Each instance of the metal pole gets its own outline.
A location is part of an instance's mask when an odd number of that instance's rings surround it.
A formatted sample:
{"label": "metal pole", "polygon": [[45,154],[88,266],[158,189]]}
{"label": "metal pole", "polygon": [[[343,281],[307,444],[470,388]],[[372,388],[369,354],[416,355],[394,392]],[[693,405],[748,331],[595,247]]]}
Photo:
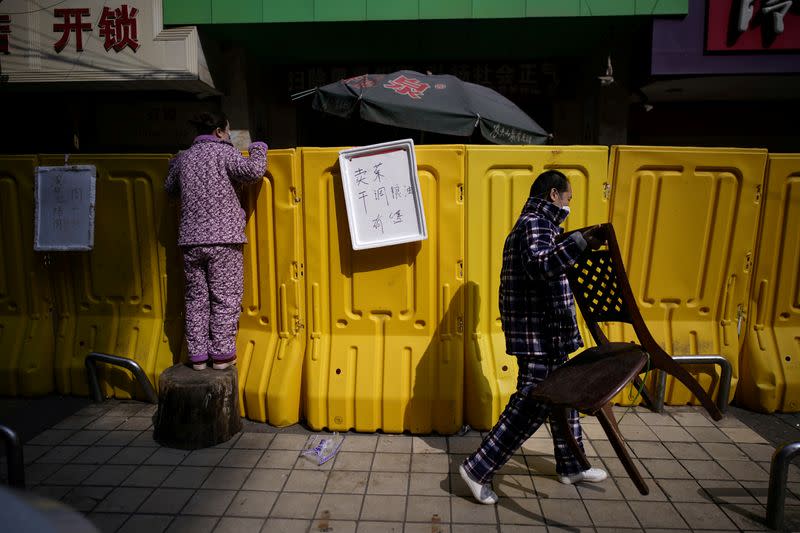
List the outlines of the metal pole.
{"label": "metal pole", "polygon": [[16,432],[7,426],[0,425],[0,435],[4,441],[7,455],[8,473],[9,486],[20,488],[25,488],[24,464],[22,444]]}
{"label": "metal pole", "polygon": [[138,363],[130,359],[114,355],[94,352],[91,352],[86,356],[85,361],[88,383],[94,401],[99,403],[103,401],[103,397],[101,392],[97,375],[97,369],[96,362],[100,362],[124,368],[132,372],[137,381],[142,388],[148,401],[154,404],[158,404],[158,398],[152,385],[142,369]]}
{"label": "metal pole", "polygon": [[781,529],[784,517],[784,506],[789,465],[792,459],[800,453],[800,442],[793,442],[795,443],[786,444],[776,450],[772,457],[768,490],[767,521],[767,525],[772,529]]}
{"label": "metal pole", "polygon": [[[729,361],[724,357],[720,355],[688,355],[684,356],[673,356],[673,360],[680,364],[711,364],[720,366],[720,378],[717,404],[721,412],[725,412],[729,403],[732,372],[732,367]],[[666,388],[666,373],[660,370],[656,382],[656,388],[654,396],[654,406],[658,407],[656,411],[662,411],[664,404],[664,399]]]}

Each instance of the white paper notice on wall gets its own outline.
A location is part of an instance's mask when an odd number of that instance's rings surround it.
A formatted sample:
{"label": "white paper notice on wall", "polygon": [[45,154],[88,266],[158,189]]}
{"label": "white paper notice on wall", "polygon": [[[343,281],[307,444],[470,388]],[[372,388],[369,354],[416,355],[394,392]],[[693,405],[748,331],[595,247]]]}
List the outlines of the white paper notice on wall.
{"label": "white paper notice on wall", "polygon": [[413,140],[407,139],[343,150],[339,154],[339,160],[353,250],[381,247],[427,239],[427,230],[416,163]]}
{"label": "white paper notice on wall", "polygon": [[87,251],[93,249],[94,237],[96,167],[91,165],[56,166],[41,166],[36,168],[35,191],[35,218],[34,251]]}

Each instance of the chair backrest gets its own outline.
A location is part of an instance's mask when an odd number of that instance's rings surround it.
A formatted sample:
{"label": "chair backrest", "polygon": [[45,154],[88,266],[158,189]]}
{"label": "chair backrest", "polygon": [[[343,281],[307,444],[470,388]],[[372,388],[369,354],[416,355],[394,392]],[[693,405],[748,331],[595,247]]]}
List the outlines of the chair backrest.
{"label": "chair backrest", "polygon": [[601,344],[608,341],[599,326],[600,322],[620,322],[632,324],[641,341],[643,335],[649,339],[650,335],[640,314],[625,271],[614,229],[610,223],[601,224],[598,237],[605,237],[607,245],[605,249],[593,250],[586,250],[567,272],[569,283],[581,313],[597,343]]}

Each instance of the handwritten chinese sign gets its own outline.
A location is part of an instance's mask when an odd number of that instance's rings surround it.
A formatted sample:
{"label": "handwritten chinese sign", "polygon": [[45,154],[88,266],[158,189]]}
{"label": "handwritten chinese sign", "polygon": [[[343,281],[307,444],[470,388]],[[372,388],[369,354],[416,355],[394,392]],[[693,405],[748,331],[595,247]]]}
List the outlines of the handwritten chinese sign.
{"label": "handwritten chinese sign", "polygon": [[353,249],[357,250],[385,246],[427,239],[427,233],[412,139],[402,140],[341,151],[339,157]]}
{"label": "handwritten chinese sign", "polygon": [[35,227],[34,250],[41,251],[91,250],[93,246],[96,168],[90,165],[79,165],[59,167],[37,167],[35,187]]}

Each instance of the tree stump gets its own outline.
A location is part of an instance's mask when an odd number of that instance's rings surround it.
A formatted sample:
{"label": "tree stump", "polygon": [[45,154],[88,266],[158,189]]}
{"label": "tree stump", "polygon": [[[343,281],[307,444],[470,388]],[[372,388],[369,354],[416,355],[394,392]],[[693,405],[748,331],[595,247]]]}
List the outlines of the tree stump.
{"label": "tree stump", "polygon": [[208,369],[203,371],[197,371],[184,364],[177,364],[162,373],[159,380],[159,401],[154,430],[154,439],[167,447],[186,449],[198,449],[212,446],[227,441],[241,430],[242,424],[239,413],[238,386],[237,368],[233,366],[221,371]]}

